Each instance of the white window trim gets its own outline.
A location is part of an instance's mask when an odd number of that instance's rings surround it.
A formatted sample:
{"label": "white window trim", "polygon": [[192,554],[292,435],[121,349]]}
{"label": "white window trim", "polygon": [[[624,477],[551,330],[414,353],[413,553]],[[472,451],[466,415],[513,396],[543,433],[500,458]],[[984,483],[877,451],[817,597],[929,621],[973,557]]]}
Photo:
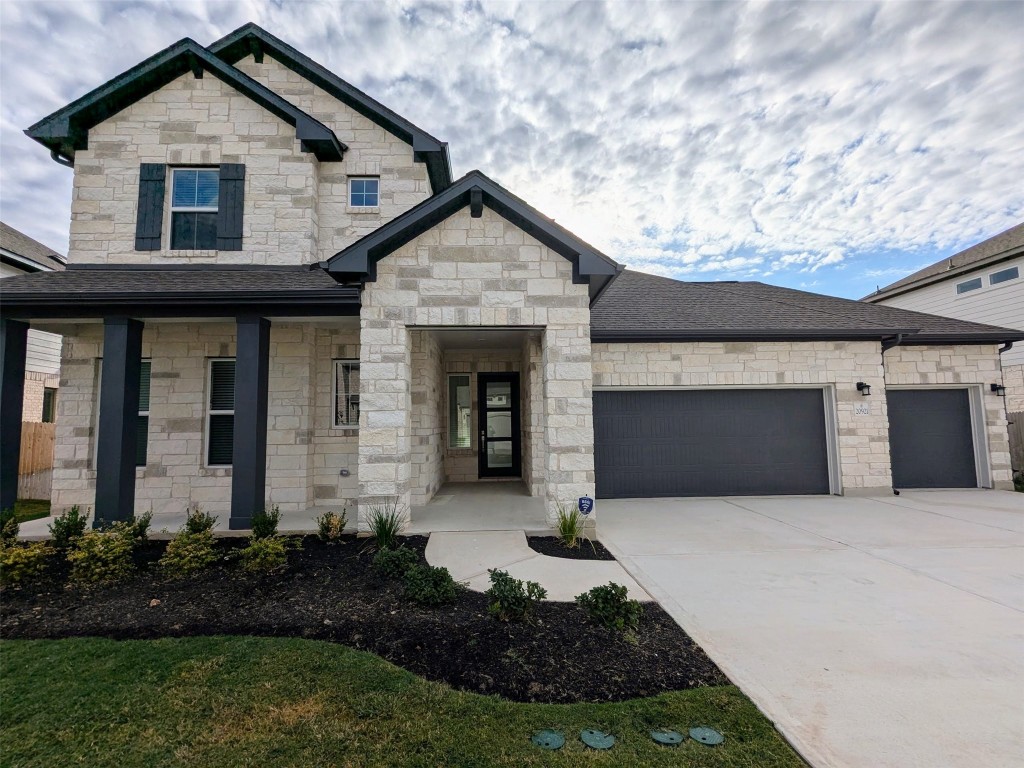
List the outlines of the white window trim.
{"label": "white window trim", "polygon": [[[1015,265],[1005,268],[996,270],[988,275],[988,287],[998,287],[1015,281],[1020,279],[1020,268]],[[1016,270],[1017,274],[1014,275],[998,282],[993,282],[993,278],[997,275],[1006,272],[1010,272]]]}
{"label": "white window trim", "polygon": [[[379,176],[365,175],[360,176],[349,176],[347,186],[347,207],[351,210],[355,211],[370,212],[379,210],[381,191],[381,184]],[[362,205],[357,205],[352,202],[352,183],[355,181],[362,181],[365,180],[373,180],[377,181],[377,204],[372,206]]]}
{"label": "white window trim", "polygon": [[[473,450],[473,427],[472,423],[473,405],[472,389],[473,383],[473,377],[471,373],[467,372],[456,372],[454,373],[448,373],[446,377],[446,401],[447,407],[445,413],[445,424],[448,434],[446,442],[448,450]],[[451,428],[450,418],[451,414],[451,379],[458,377],[467,379],[467,384],[470,389],[470,413],[469,446],[461,446],[453,445],[453,432]]]}
{"label": "white window trim", "polygon": [[217,415],[229,415],[234,417],[236,410],[212,409],[212,374],[214,362],[230,361],[236,363],[236,374],[237,372],[237,363],[235,357],[208,358],[206,379],[207,387],[205,402],[206,415],[205,422],[203,454],[203,467],[210,469],[224,469],[233,467],[233,463],[221,464],[209,464],[209,443],[211,432],[211,417]]}
{"label": "white window trim", "polygon": [[[339,358],[332,360],[332,394],[331,407],[332,409],[331,428],[339,430],[359,430],[359,422],[339,424],[337,420],[338,416],[338,383],[339,365],[354,365],[358,370],[361,360],[352,358]],[[354,393],[349,393],[346,397],[352,397]],[[358,391],[354,396],[359,397]]]}

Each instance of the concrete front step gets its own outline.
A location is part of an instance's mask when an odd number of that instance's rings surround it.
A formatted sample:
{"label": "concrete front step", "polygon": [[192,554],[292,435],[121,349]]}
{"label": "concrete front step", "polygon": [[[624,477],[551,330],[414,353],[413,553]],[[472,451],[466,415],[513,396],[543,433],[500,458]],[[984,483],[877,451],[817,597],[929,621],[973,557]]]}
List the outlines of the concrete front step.
{"label": "concrete front step", "polygon": [[492,569],[505,570],[515,578],[537,582],[547,590],[549,601],[571,602],[579,594],[610,581],[627,587],[631,598],[650,602],[651,598],[634,580],[617,561],[574,560],[547,556],[532,550],[528,545],[524,531],[431,532],[425,553],[428,564],[447,568],[456,581],[464,582],[474,591],[485,592],[490,586],[487,570]]}

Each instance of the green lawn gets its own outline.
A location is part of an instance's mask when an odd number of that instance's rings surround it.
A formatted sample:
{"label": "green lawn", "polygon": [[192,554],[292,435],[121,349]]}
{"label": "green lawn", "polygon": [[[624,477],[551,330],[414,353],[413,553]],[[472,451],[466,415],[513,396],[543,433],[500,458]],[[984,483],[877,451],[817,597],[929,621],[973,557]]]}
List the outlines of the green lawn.
{"label": "green lawn", "polygon": [[15,503],[14,507],[16,519],[20,523],[47,517],[50,513],[50,500],[23,500],[19,499]]}
{"label": "green lawn", "polygon": [[[46,641],[5,641],[0,644],[0,764],[24,768],[62,766],[229,766],[326,768],[330,766],[678,766],[767,768],[804,765],[751,703],[735,687],[707,688],[614,704],[549,705],[521,704],[461,692],[423,680],[370,654],[319,641],[231,637],[119,642],[97,639]],[[683,730],[698,723],[718,728],[727,736],[724,746],[708,747],[689,741],[677,748],[659,747],[647,737],[648,728],[665,726]],[[606,754],[589,751],[577,740],[582,727],[599,727],[617,734],[620,742]],[[558,753],[541,752],[528,741],[534,729],[557,727],[567,734],[567,745]]]}

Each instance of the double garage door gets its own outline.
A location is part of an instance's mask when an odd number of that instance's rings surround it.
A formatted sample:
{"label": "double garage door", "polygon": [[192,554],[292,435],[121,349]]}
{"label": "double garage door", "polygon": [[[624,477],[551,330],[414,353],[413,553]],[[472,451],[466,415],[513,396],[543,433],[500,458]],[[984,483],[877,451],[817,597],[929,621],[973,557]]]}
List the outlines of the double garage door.
{"label": "double garage door", "polygon": [[596,493],[599,498],[792,494],[826,494],[830,491],[824,393],[821,389],[719,389],[715,390],[623,390],[595,391],[594,401]]}
{"label": "double garage door", "polygon": [[[830,493],[825,394],[822,389],[720,389],[716,390],[611,390],[594,392],[596,494],[600,498],[808,494]],[[893,478],[895,488],[976,487],[977,477],[968,390],[962,389],[887,391]]]}

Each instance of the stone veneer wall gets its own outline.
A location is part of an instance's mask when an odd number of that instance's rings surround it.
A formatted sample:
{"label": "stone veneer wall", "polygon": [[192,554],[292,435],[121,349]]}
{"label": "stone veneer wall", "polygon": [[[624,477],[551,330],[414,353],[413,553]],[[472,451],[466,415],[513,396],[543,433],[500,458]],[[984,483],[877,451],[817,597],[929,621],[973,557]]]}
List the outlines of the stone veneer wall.
{"label": "stone veneer wall", "polygon": [[[593,344],[594,387],[714,387],[736,385],[754,386],[835,385],[840,467],[844,492],[870,491],[891,487],[887,414],[883,388],[883,375],[880,345],[876,342],[701,342],[697,343],[667,343]],[[875,387],[873,397],[863,398],[856,389],[856,381],[864,381]],[[868,416],[854,415],[854,405],[866,402],[872,410]]]}
{"label": "stone veneer wall", "polygon": [[522,353],[521,376],[523,466],[523,481],[531,496],[541,496],[544,492],[544,479],[546,460],[544,426],[544,393],[541,375],[542,361],[542,349],[540,334],[530,334],[524,342]]}
{"label": "stone veneer wall", "polygon": [[[411,146],[292,71],[268,55],[260,65],[250,55],[236,64],[238,68],[329,127],[349,148],[342,163],[329,163],[322,166],[319,178],[318,201],[318,255],[310,261],[324,260],[430,196],[431,192],[425,164],[415,162]],[[380,204],[377,209],[353,209],[348,206],[348,175],[380,176]]]}
{"label": "stone veneer wall", "polygon": [[571,263],[485,207],[481,218],[471,218],[468,208],[458,212],[379,262],[376,281],[365,286],[361,315],[362,410],[360,428],[360,518],[365,525],[366,505],[381,497],[396,497],[406,509],[410,505],[412,433],[410,388],[411,360],[410,327],[443,327],[505,326],[542,328],[546,457],[545,490],[547,511],[553,518],[557,501],[593,493],[593,440],[588,287],[572,283]]}
{"label": "stone veneer wall", "polygon": [[[332,328],[317,327],[315,331],[316,344],[313,362],[315,381],[315,397],[313,427],[313,452],[312,477],[314,506],[332,508],[337,511],[354,503],[358,495],[358,428],[334,428],[334,360],[359,360],[359,330],[354,324],[350,327]],[[355,510],[351,507],[349,517],[353,524]],[[348,475],[342,476],[341,471],[346,471]]]}
{"label": "stone veneer wall", "polygon": [[[447,447],[447,434],[444,445],[444,474],[449,482],[478,482],[479,440],[479,415],[478,402],[479,394],[477,373],[521,372],[521,354],[518,350],[491,350],[448,350],[444,352],[445,388],[448,374],[466,373],[470,375],[471,411],[470,424],[471,448],[465,449]],[[525,424],[527,417],[527,402],[521,390],[521,419]],[[523,464],[527,461],[526,445],[523,443]],[[443,402],[447,404],[447,390],[442,394]]]}
{"label": "stone veneer wall", "polygon": [[[330,376],[334,375],[330,357],[320,358],[321,348],[356,357],[355,330],[321,330],[310,324],[282,323],[271,326],[267,454],[267,502],[280,505],[284,515],[318,504],[338,503],[355,496],[357,479],[355,461],[357,439],[354,433],[330,429]],[[208,383],[208,359],[235,355],[235,326],[231,323],[148,323],[143,332],[143,357],[151,360],[151,395],[147,467],[137,470],[136,508],[160,513],[181,511],[186,505],[196,503],[222,517],[230,512],[231,468],[205,466]],[[55,512],[76,504],[91,508],[95,493],[96,404],[102,348],[102,325],[82,325],[66,336],[58,414],[53,491]],[[336,472],[341,465],[352,469],[352,478],[341,479]]]}
{"label": "stone veneer wall", "polygon": [[[315,226],[320,173],[344,173],[341,163],[320,163],[309,153],[301,152],[293,128],[210,74],[198,80],[189,72],[89,130],[89,148],[76,152],[68,262],[109,263],[307,264],[316,259],[318,230]],[[171,182],[168,172],[165,203],[164,251],[134,251],[140,166],[144,161],[174,165],[217,165],[223,162],[245,163],[246,169],[242,251],[208,251],[168,250]]]}
{"label": "stone veneer wall", "polygon": [[412,375],[411,396],[412,448],[411,505],[418,506],[427,504],[443,483],[445,478],[445,470],[443,458],[444,428],[443,412],[444,384],[442,353],[435,334],[427,330],[415,330],[410,333],[412,348]]}
{"label": "stone veneer wall", "polygon": [[1006,388],[1006,410],[1011,413],[1024,412],[1024,365],[1003,366],[1003,383]]}
{"label": "stone veneer wall", "polygon": [[1000,367],[996,345],[954,345],[950,346],[899,346],[885,352],[885,380],[887,385],[955,385],[975,385],[981,389],[981,398],[985,413],[986,434],[993,485],[998,488],[1012,488],[1005,400],[990,391],[990,384],[1000,380]]}

